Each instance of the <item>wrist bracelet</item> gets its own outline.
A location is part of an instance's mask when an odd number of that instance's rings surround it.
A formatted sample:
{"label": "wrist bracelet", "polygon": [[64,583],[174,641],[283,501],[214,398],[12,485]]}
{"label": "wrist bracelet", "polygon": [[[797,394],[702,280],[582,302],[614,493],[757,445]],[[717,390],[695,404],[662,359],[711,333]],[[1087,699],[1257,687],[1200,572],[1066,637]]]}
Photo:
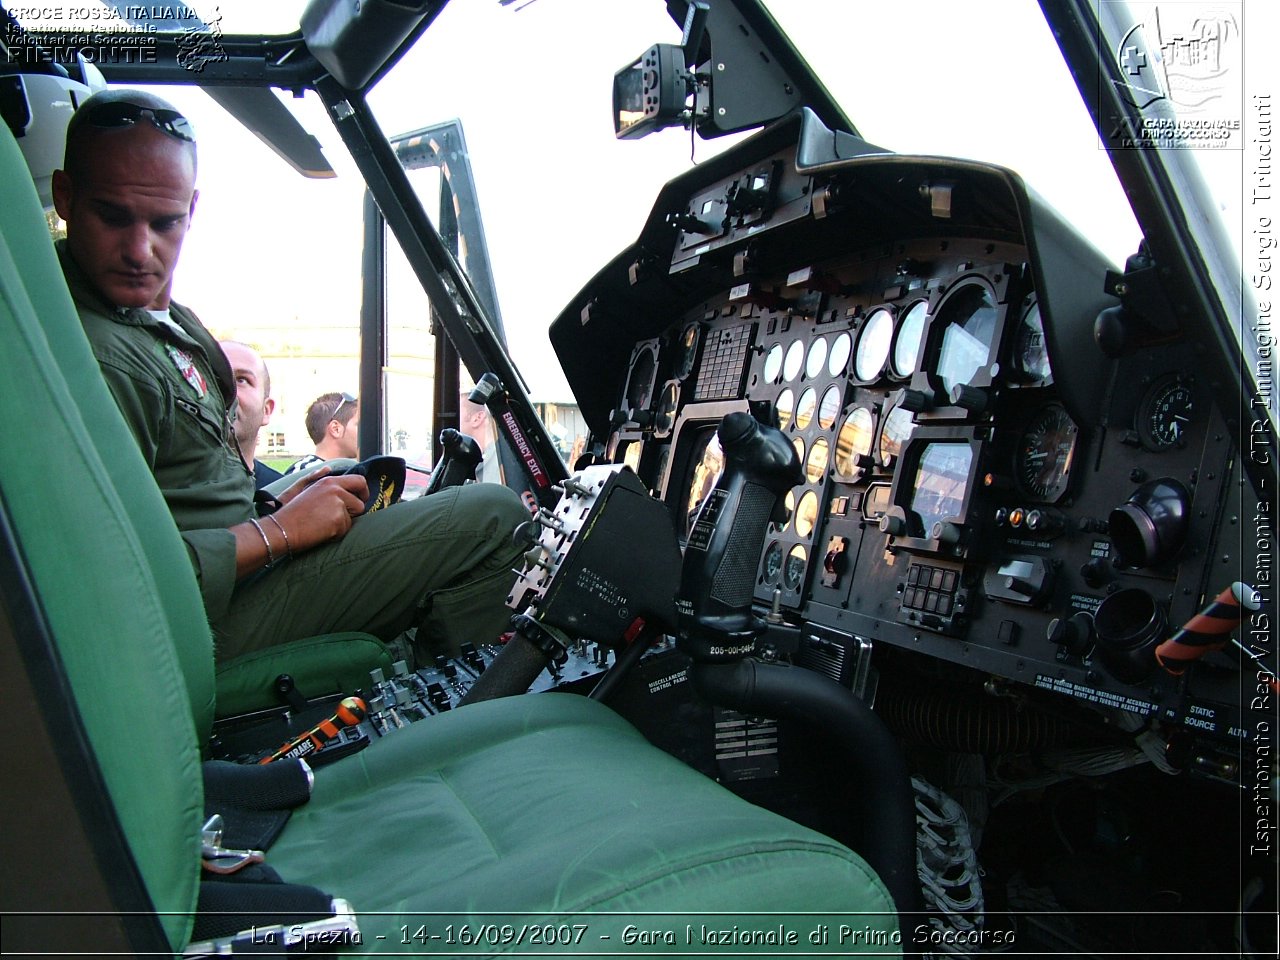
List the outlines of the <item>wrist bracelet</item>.
{"label": "wrist bracelet", "polygon": [[275,561],[274,554],[268,538],[258,519],[250,516],[249,521],[256,529],[262,538],[267,552],[267,558],[266,568],[274,567]]}
{"label": "wrist bracelet", "polygon": [[271,514],[267,514],[265,518],[273,523],[279,529],[283,536],[286,548],[286,558],[291,558],[292,554],[291,546],[288,536],[287,531],[276,517]]}

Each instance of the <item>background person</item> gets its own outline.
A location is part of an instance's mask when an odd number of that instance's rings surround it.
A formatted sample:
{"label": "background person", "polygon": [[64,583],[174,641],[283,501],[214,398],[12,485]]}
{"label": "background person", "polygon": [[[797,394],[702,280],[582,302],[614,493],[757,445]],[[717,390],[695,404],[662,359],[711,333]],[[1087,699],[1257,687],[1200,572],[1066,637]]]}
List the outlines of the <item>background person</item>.
{"label": "background person", "polygon": [[245,462],[252,465],[256,488],[261,489],[284,475],[255,457],[260,429],[269,423],[276,404],[270,395],[270,376],[264,360],[253,348],[239,341],[225,340],[219,342],[230,364],[237,391],[237,411],[234,427],[235,439]]}
{"label": "background person", "polygon": [[309,407],[305,419],[306,430],[315,446],[314,452],[297,460],[285,470],[285,475],[294,473],[319,462],[340,458],[358,459],[359,400],[349,393],[326,393],[317,398]]}

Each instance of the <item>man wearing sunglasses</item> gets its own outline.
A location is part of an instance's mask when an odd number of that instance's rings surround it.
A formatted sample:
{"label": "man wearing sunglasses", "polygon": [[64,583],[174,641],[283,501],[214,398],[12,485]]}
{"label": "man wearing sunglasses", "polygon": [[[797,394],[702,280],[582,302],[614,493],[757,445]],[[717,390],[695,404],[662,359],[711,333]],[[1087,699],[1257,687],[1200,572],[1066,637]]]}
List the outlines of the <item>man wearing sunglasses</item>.
{"label": "man wearing sunglasses", "polygon": [[314,401],[308,409],[305,419],[305,424],[308,434],[315,445],[315,453],[304,456],[285,469],[285,475],[296,473],[320,462],[341,458],[358,458],[359,401],[354,395],[345,393],[324,393]]}
{"label": "man wearing sunglasses", "polygon": [[68,228],[57,250],[83,325],[109,387],[150,466],[188,548],[215,638],[217,659],[222,662],[261,647],[328,632],[365,630],[389,641],[416,626],[421,653],[450,652],[466,639],[487,643],[506,628],[509,612],[504,605],[518,551],[512,531],[529,516],[515,493],[495,484],[472,484],[363,515],[369,491],[363,475],[332,476],[327,466],[306,475],[280,496],[281,508],[262,514],[255,505],[253,472],[237,446],[231,421],[238,390],[224,353],[193,313],[170,299],[173,275],[196,203],[196,146],[191,127],[172,105],[146,92],[106,90],[85,99],[69,123],[64,169],[53,174],[54,205]]}

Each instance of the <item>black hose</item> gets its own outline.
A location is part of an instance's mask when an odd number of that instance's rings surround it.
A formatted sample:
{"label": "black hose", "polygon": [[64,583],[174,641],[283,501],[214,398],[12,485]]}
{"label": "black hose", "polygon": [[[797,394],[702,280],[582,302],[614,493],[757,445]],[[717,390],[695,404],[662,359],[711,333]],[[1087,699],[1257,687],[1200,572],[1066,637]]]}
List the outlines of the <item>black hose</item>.
{"label": "black hose", "polygon": [[694,663],[690,670],[697,692],[710,702],[742,712],[803,723],[830,737],[843,748],[842,758],[860,789],[851,792],[851,820],[864,826],[858,851],[884,882],[906,926],[908,917],[923,910],[917,874],[915,800],[906,761],[895,738],[870,708],[850,691],[824,675],[802,668],[745,659],[727,664]]}
{"label": "black hose", "polygon": [[525,693],[551,659],[543,650],[516,631],[495,658],[461,699],[458,706]]}

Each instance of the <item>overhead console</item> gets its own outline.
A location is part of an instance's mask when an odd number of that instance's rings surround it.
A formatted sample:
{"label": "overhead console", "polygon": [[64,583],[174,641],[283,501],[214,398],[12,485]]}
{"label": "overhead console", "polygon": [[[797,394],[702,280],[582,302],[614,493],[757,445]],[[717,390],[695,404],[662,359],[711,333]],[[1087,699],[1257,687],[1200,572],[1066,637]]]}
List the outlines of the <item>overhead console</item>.
{"label": "overhead console", "polygon": [[764,537],[754,597],[802,635],[810,656],[835,672],[869,646],[890,645],[1032,687],[1186,728],[1189,759],[1213,775],[1234,777],[1224,747],[1241,734],[1241,654],[1229,644],[1170,673],[1154,657],[1155,647],[1255,562],[1239,552],[1244,509],[1231,434],[1200,380],[1194,344],[1176,341],[1113,360],[1094,342],[1095,319],[1118,301],[1104,290],[1111,265],[1009,170],[967,161],[894,155],[830,130],[805,111],[700,165],[664,188],[638,241],[607,265],[554,323],[550,335],[604,460],[627,463],[667,508],[682,541],[723,463],[714,428],[727,413],[743,409],[782,428],[795,447],[805,474]]}

